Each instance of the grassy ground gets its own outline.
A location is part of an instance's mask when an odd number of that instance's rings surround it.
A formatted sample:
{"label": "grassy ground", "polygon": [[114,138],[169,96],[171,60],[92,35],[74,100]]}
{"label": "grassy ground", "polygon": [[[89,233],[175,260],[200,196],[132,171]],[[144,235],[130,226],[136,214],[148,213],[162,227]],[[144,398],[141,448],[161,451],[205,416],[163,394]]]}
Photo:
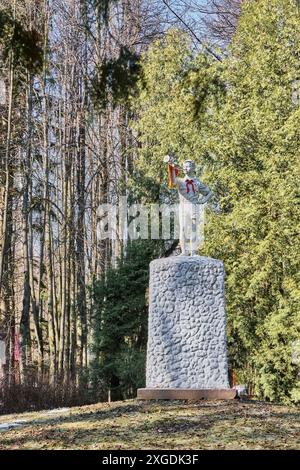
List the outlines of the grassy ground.
{"label": "grassy ground", "polygon": [[[241,402],[236,400],[228,402],[221,401],[209,402],[140,402],[128,400],[124,402],[104,403],[80,407],[76,407],[50,414],[45,412],[0,416],[0,449],[155,449],[268,449],[300,449],[300,409],[254,401]],[[3,423],[12,424],[18,420],[23,420],[19,427],[3,430]]]}

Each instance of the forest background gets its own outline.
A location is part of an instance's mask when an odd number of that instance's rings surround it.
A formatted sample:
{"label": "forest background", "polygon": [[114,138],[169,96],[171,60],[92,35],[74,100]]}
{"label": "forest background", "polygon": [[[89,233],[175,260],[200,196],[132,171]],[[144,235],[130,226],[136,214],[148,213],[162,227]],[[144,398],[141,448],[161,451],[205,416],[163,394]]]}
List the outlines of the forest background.
{"label": "forest background", "polygon": [[178,240],[130,240],[126,223],[115,240],[99,238],[99,206],[108,203],[117,205],[121,197],[127,196],[128,203],[157,204],[171,197],[163,157],[170,150],[181,160],[194,158],[204,182],[212,188],[218,210],[206,209],[205,243],[200,254],[222,259],[225,265],[230,377],[233,384],[245,382],[251,394],[268,400],[297,403],[300,399],[300,232],[300,159],[300,6],[297,0],[176,0],[0,0],[0,406],[6,411],[134,397],[138,387],[144,386],[147,331],[148,264],[153,258],[170,255],[177,248]]}

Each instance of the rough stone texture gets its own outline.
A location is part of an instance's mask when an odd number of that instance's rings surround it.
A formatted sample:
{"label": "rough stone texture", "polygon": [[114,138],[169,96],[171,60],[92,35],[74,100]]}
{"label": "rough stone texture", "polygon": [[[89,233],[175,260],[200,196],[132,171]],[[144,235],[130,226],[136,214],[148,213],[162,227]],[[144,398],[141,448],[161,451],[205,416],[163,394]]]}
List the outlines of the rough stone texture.
{"label": "rough stone texture", "polygon": [[223,264],[220,260],[197,256],[191,257],[180,256],[153,260],[150,265],[150,297],[146,384],[146,388],[177,389],[229,389],[228,376],[226,337],[226,322],[224,280],[225,274]]}

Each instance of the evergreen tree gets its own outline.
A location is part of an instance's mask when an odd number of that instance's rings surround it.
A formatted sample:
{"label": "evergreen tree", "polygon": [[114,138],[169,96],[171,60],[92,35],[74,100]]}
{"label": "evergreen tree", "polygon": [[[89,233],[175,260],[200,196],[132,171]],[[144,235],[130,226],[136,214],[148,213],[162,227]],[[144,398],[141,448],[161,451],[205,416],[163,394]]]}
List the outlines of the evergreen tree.
{"label": "evergreen tree", "polygon": [[222,216],[211,218],[207,233],[207,254],[224,259],[227,270],[227,294],[231,355],[234,366],[239,367],[239,379],[252,382],[255,392],[271,400],[297,399],[299,366],[293,364],[292,357],[293,348],[299,335],[299,270],[300,266],[299,247],[299,223],[300,217],[299,194],[299,108],[292,98],[293,81],[298,78],[300,54],[300,20],[297,4],[294,0],[274,1],[260,0],[256,2],[246,2],[233,45],[222,76],[227,85],[226,101],[220,112],[215,114],[215,120],[207,144],[208,153],[213,157],[210,164],[210,180],[216,182],[222,209]]}
{"label": "evergreen tree", "polygon": [[222,64],[211,63],[203,54],[193,57],[184,36],[172,31],[164,41],[154,44],[143,61],[140,100],[141,119],[137,125],[143,146],[140,157],[140,168],[149,168],[149,174],[161,182],[165,176],[161,158],[170,148],[178,153],[179,159],[192,158],[205,168],[204,179],[213,189],[218,198],[221,210],[219,214],[209,213],[204,254],[224,260],[227,274],[226,287],[230,364],[237,371],[238,380],[249,384],[251,391],[270,400],[299,400],[299,364],[295,358],[295,349],[299,339],[299,309],[300,305],[299,274],[300,263],[299,248],[299,135],[299,118],[300,108],[293,94],[294,83],[299,79],[300,39],[299,11],[297,2],[290,0],[243,1],[243,10],[238,29],[227,58]]}
{"label": "evergreen tree", "polygon": [[141,145],[139,160],[136,167],[145,171],[148,176],[156,179],[161,183],[165,182],[166,168],[162,163],[164,155],[170,151],[174,152],[183,160],[193,157],[199,163],[206,148],[207,117],[212,106],[217,104],[222,97],[223,84],[219,79],[217,68],[212,66],[211,59],[204,54],[193,55],[191,51],[191,44],[186,34],[178,30],[170,30],[162,40],[155,41],[149,50],[144,55],[141,60],[141,79],[139,83],[139,99],[134,101],[133,105],[138,114],[138,119],[134,126],[138,131]]}
{"label": "evergreen tree", "polygon": [[94,350],[95,358],[93,366],[92,377],[93,382],[99,386],[105,394],[111,390],[113,398],[126,398],[134,396],[137,388],[144,385],[147,336],[147,291],[149,279],[149,262],[154,258],[159,256],[159,250],[160,242],[153,242],[146,240],[137,240],[128,244],[126,256],[120,261],[118,267],[109,269],[104,279],[95,281],[92,290],[94,308],[93,321],[95,333],[94,338]]}

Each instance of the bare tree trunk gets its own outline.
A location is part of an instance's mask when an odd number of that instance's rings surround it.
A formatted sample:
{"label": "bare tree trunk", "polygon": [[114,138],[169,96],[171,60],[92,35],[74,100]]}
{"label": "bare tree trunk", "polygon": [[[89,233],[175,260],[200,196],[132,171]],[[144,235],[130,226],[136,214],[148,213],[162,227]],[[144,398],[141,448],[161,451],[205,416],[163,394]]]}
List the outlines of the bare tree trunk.
{"label": "bare tree trunk", "polygon": [[[28,75],[27,104],[27,135],[26,150],[24,155],[22,168],[23,186],[22,226],[23,237],[23,259],[24,269],[23,292],[23,304],[20,323],[21,358],[21,378],[22,382],[26,382],[26,368],[30,354],[28,352],[31,346],[30,323],[30,308],[31,296],[30,273],[29,250],[29,233],[28,220],[29,190],[29,186],[31,155],[31,141],[32,125],[31,121],[32,107],[32,90],[31,77]],[[37,319],[35,316],[34,322],[37,339],[39,347],[40,349],[39,334],[39,326],[37,323]]]}
{"label": "bare tree trunk", "polygon": [[12,198],[13,176],[11,157],[12,116],[13,106],[14,80],[14,57],[12,51],[10,54],[8,68],[9,72],[8,103],[6,143],[4,162],[5,185],[4,192],[4,198],[2,222],[2,232],[0,238],[2,242],[0,256],[0,297],[2,301],[2,306],[4,321],[6,332],[6,357],[7,361],[6,371],[7,375],[6,380],[8,384],[10,381],[10,375],[12,371],[11,366],[15,364],[11,360],[11,325],[15,323],[14,313],[11,308],[12,296],[12,278],[11,274],[12,264],[11,254],[12,250]]}

